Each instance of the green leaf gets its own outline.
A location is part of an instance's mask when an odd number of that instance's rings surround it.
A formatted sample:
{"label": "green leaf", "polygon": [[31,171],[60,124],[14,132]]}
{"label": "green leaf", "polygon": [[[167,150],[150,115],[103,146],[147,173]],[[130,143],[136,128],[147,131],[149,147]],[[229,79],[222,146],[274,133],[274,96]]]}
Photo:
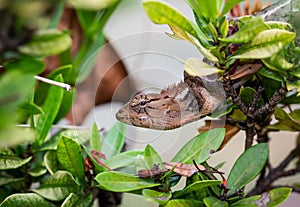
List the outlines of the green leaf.
{"label": "green leaf", "polygon": [[221,4],[222,6],[222,0],[217,0],[203,1],[187,0],[187,1],[194,11],[198,16],[199,17],[203,16],[206,18],[211,20],[212,21],[219,15]]}
{"label": "green leaf", "polygon": [[214,66],[208,64],[203,62],[202,59],[196,58],[189,58],[185,61],[184,70],[184,71],[188,73],[189,75],[194,76],[206,76],[220,72],[219,71],[219,69]]}
{"label": "green leaf", "polygon": [[13,60],[5,64],[4,65],[6,69],[10,71],[15,70],[19,71],[25,74],[34,74],[36,75],[42,73],[45,67],[45,65],[43,61],[39,59],[29,56],[24,55],[26,56],[21,56],[21,58],[16,60]]}
{"label": "green leaf", "polygon": [[119,172],[109,171],[110,172],[106,172],[100,173],[95,178],[98,183],[99,183],[101,187],[107,190],[115,192],[126,192],[147,188],[151,188],[156,186],[160,186],[162,184],[151,182],[145,179],[141,179],[137,177],[127,174]]}
{"label": "green leaf", "polygon": [[79,186],[75,181],[71,174],[69,172],[63,171],[58,171],[53,175],[46,181],[42,184],[40,188],[33,190],[36,193],[49,200],[56,201],[61,201],[67,197],[71,192],[76,192],[79,190]]}
{"label": "green leaf", "polygon": [[18,109],[19,111],[27,114],[34,115],[43,113],[43,111],[39,106],[34,103],[30,102],[24,102],[24,103],[20,105]]}
{"label": "green leaf", "polygon": [[231,10],[234,6],[243,1],[245,0],[228,0],[230,1],[225,1],[225,4],[221,13],[221,15],[224,15]]}
{"label": "green leaf", "polygon": [[262,197],[266,196],[267,199],[265,199],[270,201],[267,204],[268,207],[278,206],[280,204],[289,197],[290,194],[292,190],[290,189],[292,188],[275,188],[277,189],[272,189],[271,191],[264,193],[264,196],[258,195],[253,196],[242,199],[230,205],[233,207],[254,207],[259,205],[257,204],[265,198]]}
{"label": "green leaf", "polygon": [[157,24],[167,24],[173,26],[175,26],[182,29],[188,33],[197,38],[197,34],[192,25],[190,21],[183,16],[176,10],[170,6],[164,3],[158,1],[148,0],[144,0],[143,2],[143,6],[147,14],[152,21]]}
{"label": "green leaf", "polygon": [[94,166],[94,169],[96,173],[98,173],[103,172],[108,170],[108,169],[102,166],[101,163],[99,163],[97,162],[92,154],[88,148],[83,145],[82,146],[83,148],[88,157],[90,158]]}
{"label": "green leaf", "polygon": [[263,168],[268,158],[269,149],[268,148],[268,144],[264,143],[262,143],[254,146],[245,151],[242,155],[239,156],[231,170],[228,177],[228,186],[229,190],[228,195],[229,196],[236,192],[237,191],[242,188],[256,177],[260,172]]}
{"label": "green leaf", "polygon": [[262,62],[269,68],[276,71],[288,70],[293,68],[294,65],[292,63],[288,62],[285,56],[284,51],[283,49],[279,51],[279,52],[268,58],[262,59]]}
{"label": "green leaf", "polygon": [[203,199],[204,203],[207,207],[227,207],[228,205],[229,204],[225,201],[222,201],[217,198],[213,197],[208,197]]}
{"label": "green leaf", "polygon": [[64,201],[61,206],[62,207],[88,207],[92,206],[93,202],[92,197],[92,193],[90,193],[86,196],[87,195],[83,196],[79,197],[79,196],[73,193],[71,193]]}
{"label": "green leaf", "polygon": [[57,170],[58,172],[58,167],[59,163],[57,158],[57,154],[55,150],[49,150],[49,152],[48,150],[44,156],[44,163],[46,168],[52,176]]}
{"label": "green leaf", "polygon": [[[250,87],[245,87],[240,90],[240,96],[243,103],[248,106],[252,101],[255,93],[256,91],[256,90]],[[263,103],[263,99],[260,99],[258,102],[258,107],[262,105]]]}
{"label": "green leaf", "polygon": [[184,146],[175,156],[172,160],[172,161],[176,162],[180,162],[188,164],[193,164],[192,160],[194,159],[197,163],[201,163],[205,161],[210,157],[211,151],[215,151],[218,149],[222,142],[224,138],[225,134],[225,129],[223,128],[217,128],[205,132],[198,135],[192,139],[186,144]]}
{"label": "green leaf", "polygon": [[164,207],[180,207],[178,206],[183,207],[200,207],[204,206],[202,207],[206,206],[200,201],[185,199],[173,199],[169,201]]}
{"label": "green leaf", "polygon": [[292,41],[295,37],[295,33],[284,30],[278,29],[270,29],[261,32],[256,35],[252,40],[252,41],[239,48],[234,54],[231,58],[231,59],[235,58],[236,59],[259,59],[268,58],[280,51],[285,45]]}
{"label": "green leaf", "polygon": [[57,157],[60,163],[64,168],[66,170],[70,172],[73,176],[78,178],[82,181],[84,181],[85,174],[84,171],[84,165],[82,152],[80,144],[79,144],[70,138],[62,136],[58,142],[57,151]]}
{"label": "green leaf", "polygon": [[23,159],[15,155],[10,149],[0,148],[0,170],[6,170],[15,169],[20,167],[28,163],[29,163],[32,158],[33,157],[29,157],[25,159]]}
{"label": "green leaf", "polygon": [[[43,108],[44,113],[40,115],[40,116],[37,121],[36,127],[36,131],[38,135],[35,145],[41,145],[44,141],[45,140],[48,133],[52,126],[54,120],[60,108],[63,97],[64,89],[52,85],[49,90]],[[61,75],[60,75],[55,78],[55,81],[62,82],[63,82]]]}
{"label": "green leaf", "polygon": [[56,206],[52,204],[44,199],[40,196],[34,193],[25,193],[21,194],[15,194],[11,195],[4,200],[0,205],[0,207],[30,207],[42,207],[40,206],[47,207],[54,207]]}
{"label": "green leaf", "polygon": [[174,198],[179,198],[185,195],[195,191],[199,191],[204,190],[202,189],[211,186],[213,186],[221,184],[221,181],[217,180],[204,180],[202,181],[197,181],[193,183],[190,185],[186,186],[183,190],[177,191],[175,195],[174,194]]}
{"label": "green leaf", "polygon": [[144,155],[147,166],[150,169],[154,167],[154,165],[160,164],[159,165],[161,168],[162,166],[162,160],[160,156],[156,151],[151,145],[147,145],[145,149]]}
{"label": "green leaf", "polygon": [[271,29],[281,29],[289,31],[293,30],[292,29],[292,25],[286,22],[274,21],[266,21],[265,24]]}
{"label": "green leaf", "polygon": [[238,32],[237,32],[230,36],[226,38],[220,38],[219,40],[224,42],[233,43],[246,43],[250,41],[259,33],[263,31],[268,29],[268,27],[260,17],[252,17],[254,18],[250,18],[246,21],[241,24],[241,27]]}
{"label": "green leaf", "polygon": [[67,0],[68,3],[74,7],[77,8],[88,10],[99,10],[104,9],[114,4],[121,0],[100,0],[102,1],[87,0],[83,1],[79,0]]}
{"label": "green leaf", "polygon": [[273,71],[267,68],[263,67],[264,68],[260,69],[258,73],[261,75],[274,80],[277,81],[281,82],[283,81],[280,75],[275,71]]}
{"label": "green leaf", "polygon": [[104,138],[103,141],[101,152],[106,156],[106,159],[108,159],[120,153],[124,145],[125,141],[125,127],[123,123],[118,122],[111,128]]}
{"label": "green leaf", "polygon": [[97,150],[95,151],[101,152],[101,140],[100,135],[97,124],[95,122],[92,127],[91,134],[90,145],[92,150]]}
{"label": "green leaf", "polygon": [[300,110],[296,110],[292,112],[289,114],[286,112],[281,108],[278,107],[276,108],[274,113],[275,117],[279,122],[276,123],[272,125],[268,126],[268,129],[272,129],[286,131],[299,131],[300,129]]}
{"label": "green leaf", "polygon": [[46,174],[47,173],[47,169],[46,169],[42,166],[38,166],[40,167],[37,167],[33,169],[31,169],[28,173],[30,176],[35,177],[39,177]]}
{"label": "green leaf", "polygon": [[8,185],[14,183],[22,182],[26,180],[25,179],[24,177],[18,178],[17,178],[1,177],[0,180],[0,186],[3,186]]}
{"label": "green leaf", "polygon": [[30,41],[23,45],[19,47],[20,52],[21,52],[25,54],[39,56],[46,56],[59,54],[71,47],[72,41],[72,40],[69,34],[65,32],[60,31],[56,29],[48,29],[46,30],[40,30],[34,35]]}
{"label": "green leaf", "polygon": [[147,201],[152,201],[158,203],[160,205],[164,205],[170,200],[172,196],[172,192],[171,191],[165,192],[161,192],[153,190],[148,189],[144,189],[142,192],[142,193],[144,197]]}
{"label": "green leaf", "polygon": [[130,151],[126,151],[114,156],[109,159],[108,159],[104,162],[112,169],[116,169],[133,165],[135,165],[137,160],[138,160],[144,157],[144,150],[132,150]]}
{"label": "green leaf", "polygon": [[[3,147],[12,147],[21,144],[28,143],[30,142],[31,143],[35,140],[36,136],[36,135],[32,129],[16,127],[17,126],[10,126],[3,129],[1,129],[0,132],[0,146]],[[13,136],[13,140],[12,138]]]}

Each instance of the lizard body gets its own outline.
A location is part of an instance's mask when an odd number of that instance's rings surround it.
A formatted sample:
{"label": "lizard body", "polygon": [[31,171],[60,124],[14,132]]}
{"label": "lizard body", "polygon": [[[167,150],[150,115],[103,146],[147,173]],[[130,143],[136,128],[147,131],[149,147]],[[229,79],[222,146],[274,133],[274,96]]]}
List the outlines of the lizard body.
{"label": "lizard body", "polygon": [[176,84],[167,87],[159,93],[137,94],[124,106],[120,109],[116,115],[116,118],[120,121],[130,125],[161,130],[167,130],[174,129],[186,124],[200,119],[209,114],[225,101],[225,96],[221,82],[218,80],[216,75],[206,76],[204,77],[192,76],[184,72],[184,80]]}

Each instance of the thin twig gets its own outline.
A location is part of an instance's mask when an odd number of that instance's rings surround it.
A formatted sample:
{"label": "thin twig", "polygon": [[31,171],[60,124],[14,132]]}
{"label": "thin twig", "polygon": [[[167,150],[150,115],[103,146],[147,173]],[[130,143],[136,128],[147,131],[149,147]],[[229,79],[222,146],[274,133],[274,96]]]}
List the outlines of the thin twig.
{"label": "thin twig", "polygon": [[49,83],[48,84],[57,86],[63,88],[68,91],[72,90],[71,89],[71,86],[69,84],[58,82],[53,80],[38,76],[34,76],[34,78],[45,83]]}

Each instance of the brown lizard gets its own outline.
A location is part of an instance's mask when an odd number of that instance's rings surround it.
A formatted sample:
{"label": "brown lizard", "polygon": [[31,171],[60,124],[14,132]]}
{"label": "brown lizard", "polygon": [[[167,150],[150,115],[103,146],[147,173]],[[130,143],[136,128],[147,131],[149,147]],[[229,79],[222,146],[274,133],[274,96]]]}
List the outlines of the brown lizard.
{"label": "brown lizard", "polygon": [[217,75],[203,76],[204,77],[192,76],[184,72],[184,80],[176,84],[167,87],[159,93],[150,93],[146,94],[140,93],[136,95],[124,106],[120,109],[116,115],[116,118],[120,121],[132,125],[147,128],[162,130],[167,130],[174,129],[186,124],[200,119],[214,111],[215,109],[225,101],[225,95],[222,84],[218,79]]}

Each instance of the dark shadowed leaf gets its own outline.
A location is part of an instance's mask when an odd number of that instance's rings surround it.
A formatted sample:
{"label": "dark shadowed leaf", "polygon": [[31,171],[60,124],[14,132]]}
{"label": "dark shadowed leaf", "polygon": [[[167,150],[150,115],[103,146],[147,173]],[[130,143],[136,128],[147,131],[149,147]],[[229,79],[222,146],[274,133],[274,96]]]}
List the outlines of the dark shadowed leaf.
{"label": "dark shadowed leaf", "polygon": [[95,179],[99,183],[100,187],[101,187],[107,190],[115,192],[126,192],[140,189],[149,188],[161,185],[162,184],[152,182],[148,180],[144,179],[141,179],[135,176],[119,172],[111,171],[107,172],[103,172],[98,174]]}
{"label": "dark shadowed leaf", "polygon": [[264,143],[262,143],[254,146],[245,151],[242,155],[239,156],[231,170],[228,177],[228,186],[229,190],[228,195],[231,195],[237,191],[242,188],[251,181],[259,174],[266,162],[268,158],[268,154],[269,150],[268,148],[268,144]]}
{"label": "dark shadowed leaf", "polygon": [[208,159],[212,151],[216,151],[218,149],[222,142],[224,138],[225,134],[225,129],[223,128],[217,128],[205,132],[198,135],[192,139],[186,144],[184,146],[175,156],[171,161],[192,164],[192,160],[194,159],[197,163],[201,163]]}
{"label": "dark shadowed leaf", "polygon": [[81,148],[80,144],[76,142],[70,138],[62,136],[58,142],[57,151],[57,157],[59,161],[59,162],[63,167],[66,170],[70,172],[73,176],[78,178],[82,181],[84,181],[84,176],[85,176],[84,172],[84,168],[83,157]]}

